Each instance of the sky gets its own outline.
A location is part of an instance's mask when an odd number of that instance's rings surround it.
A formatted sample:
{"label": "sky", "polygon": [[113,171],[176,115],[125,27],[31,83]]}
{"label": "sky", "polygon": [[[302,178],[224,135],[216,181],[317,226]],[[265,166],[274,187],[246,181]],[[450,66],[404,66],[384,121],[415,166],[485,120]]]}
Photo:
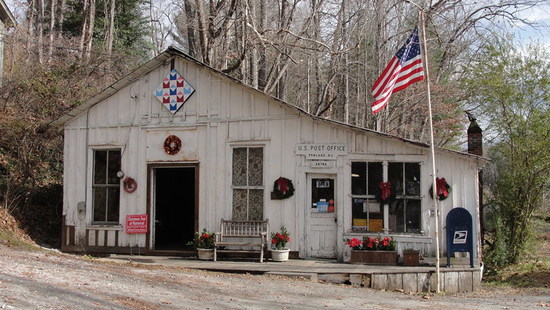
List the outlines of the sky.
{"label": "sky", "polygon": [[533,40],[538,41],[544,44],[546,48],[550,50],[550,0],[549,3],[544,5],[539,6],[535,8],[524,11],[521,16],[532,22],[540,23],[542,27],[540,29],[536,30],[530,27],[524,25],[520,27],[516,27],[515,33],[519,42],[525,43],[530,42]]}

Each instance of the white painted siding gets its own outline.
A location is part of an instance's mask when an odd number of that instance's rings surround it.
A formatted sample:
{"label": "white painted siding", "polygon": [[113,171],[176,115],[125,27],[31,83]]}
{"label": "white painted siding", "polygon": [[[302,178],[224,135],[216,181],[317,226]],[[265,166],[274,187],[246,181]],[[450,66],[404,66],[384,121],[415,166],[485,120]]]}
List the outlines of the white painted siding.
{"label": "white painted siding", "polygon": [[[429,212],[432,202],[427,192],[431,184],[431,162],[429,158],[429,149],[386,136],[313,118],[258,92],[183,59],[176,59],[175,69],[195,88],[195,92],[174,117],[152,94],[171,69],[168,64],[157,68],[72,120],[65,125],[65,190],[64,213],[67,225],[75,225],[79,238],[84,237],[85,229],[91,222],[91,193],[89,184],[91,176],[91,149],[97,147],[119,147],[123,149],[122,170],[138,182],[138,190],[130,195],[121,190],[120,217],[122,225],[127,214],[140,214],[148,212],[148,163],[180,163],[191,162],[199,164],[199,227],[217,232],[220,218],[230,218],[232,210],[231,173],[231,147],[236,146],[260,145],[264,147],[264,217],[269,218],[271,229],[276,231],[282,223],[287,226],[293,238],[290,248],[304,254],[308,206],[306,188],[306,173],[326,173],[335,175],[338,183],[337,194],[338,240],[342,240],[351,228],[351,160],[409,160],[420,161],[422,179],[421,190],[424,195],[422,206],[422,219],[425,232],[422,236],[402,236],[403,248],[408,243],[433,251],[434,224]],[[453,188],[452,196],[441,203],[441,228],[446,214],[452,207],[466,207],[477,218],[477,164],[476,159],[440,150],[437,156],[438,176],[446,178]],[[338,158],[334,167],[326,169],[312,168],[303,155],[294,155],[295,145],[302,143],[346,143],[350,154]],[[274,181],[281,176],[291,179],[296,187],[295,196],[284,200],[270,200],[270,194]],[[182,150],[176,155],[165,155],[163,148],[164,139],[172,133],[182,139]],[[118,235],[118,246],[146,246],[146,235],[128,235],[122,232]],[[79,220],[76,205],[81,201],[86,201],[87,213],[85,219]],[[337,248],[341,260],[346,253],[340,241]],[[443,245],[445,236],[443,231],[441,238]],[[115,241],[109,236],[109,245]]]}

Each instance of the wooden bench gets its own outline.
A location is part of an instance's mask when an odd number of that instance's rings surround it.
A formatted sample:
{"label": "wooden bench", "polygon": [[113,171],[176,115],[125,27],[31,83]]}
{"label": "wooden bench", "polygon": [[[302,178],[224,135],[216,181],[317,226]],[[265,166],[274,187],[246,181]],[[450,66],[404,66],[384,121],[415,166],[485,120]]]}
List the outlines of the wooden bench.
{"label": "wooden bench", "polygon": [[[263,262],[264,251],[267,249],[269,232],[269,220],[227,220],[221,219],[220,232],[215,232],[214,262],[217,260],[217,251],[232,252],[246,252],[244,253],[256,252],[260,252],[260,262]],[[226,247],[241,247],[238,250],[226,249]],[[242,247],[253,248],[253,251],[248,250],[243,250]]]}

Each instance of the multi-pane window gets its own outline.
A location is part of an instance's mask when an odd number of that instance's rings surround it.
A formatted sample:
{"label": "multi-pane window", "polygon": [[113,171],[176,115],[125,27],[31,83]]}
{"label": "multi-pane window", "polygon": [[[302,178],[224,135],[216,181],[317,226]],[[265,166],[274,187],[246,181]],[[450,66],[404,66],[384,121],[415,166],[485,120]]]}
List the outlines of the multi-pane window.
{"label": "multi-pane window", "polygon": [[365,230],[378,232],[382,231],[384,222],[383,215],[383,210],[380,204],[376,200],[376,196],[379,184],[383,179],[383,166],[381,162],[352,162],[352,211],[353,221],[352,225],[354,230],[363,231]]}
{"label": "multi-pane window", "polygon": [[392,191],[395,191],[396,199],[389,204],[389,230],[399,232],[420,233],[421,229],[421,210],[420,187],[420,167],[419,163],[388,163],[388,179],[392,185]]}
{"label": "multi-pane window", "polygon": [[117,175],[121,168],[121,154],[120,150],[94,150],[94,157],[93,180],[92,188],[93,192],[93,223],[108,223],[119,224],[120,181]]}
{"label": "multi-pane window", "polygon": [[[352,227],[354,231],[361,231],[380,232],[386,229],[390,232],[420,233],[421,229],[420,169],[420,164],[411,162],[352,162]],[[380,187],[381,183],[390,181],[391,187],[391,197],[386,200],[388,211],[386,216],[384,210],[385,206],[380,201],[382,191]]]}
{"label": "multi-pane window", "polygon": [[232,180],[233,198],[232,217],[236,220],[263,220],[263,199],[264,195],[263,172],[263,147],[237,147],[233,148],[232,165]]}

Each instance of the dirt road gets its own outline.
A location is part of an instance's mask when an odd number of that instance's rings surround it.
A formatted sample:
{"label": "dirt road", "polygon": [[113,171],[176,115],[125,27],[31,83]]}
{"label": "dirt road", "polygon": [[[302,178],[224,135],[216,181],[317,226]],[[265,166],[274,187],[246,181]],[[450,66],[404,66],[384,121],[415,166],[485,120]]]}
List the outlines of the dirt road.
{"label": "dirt road", "polygon": [[132,263],[122,263],[106,262],[86,257],[63,254],[52,251],[18,248],[0,244],[0,309],[233,309],[446,309],[542,309],[550,306],[550,289],[485,289],[481,292],[457,295],[407,294],[396,292],[386,292],[351,286],[312,282],[308,280],[263,275],[231,274],[217,273],[171,267],[137,265]]}

